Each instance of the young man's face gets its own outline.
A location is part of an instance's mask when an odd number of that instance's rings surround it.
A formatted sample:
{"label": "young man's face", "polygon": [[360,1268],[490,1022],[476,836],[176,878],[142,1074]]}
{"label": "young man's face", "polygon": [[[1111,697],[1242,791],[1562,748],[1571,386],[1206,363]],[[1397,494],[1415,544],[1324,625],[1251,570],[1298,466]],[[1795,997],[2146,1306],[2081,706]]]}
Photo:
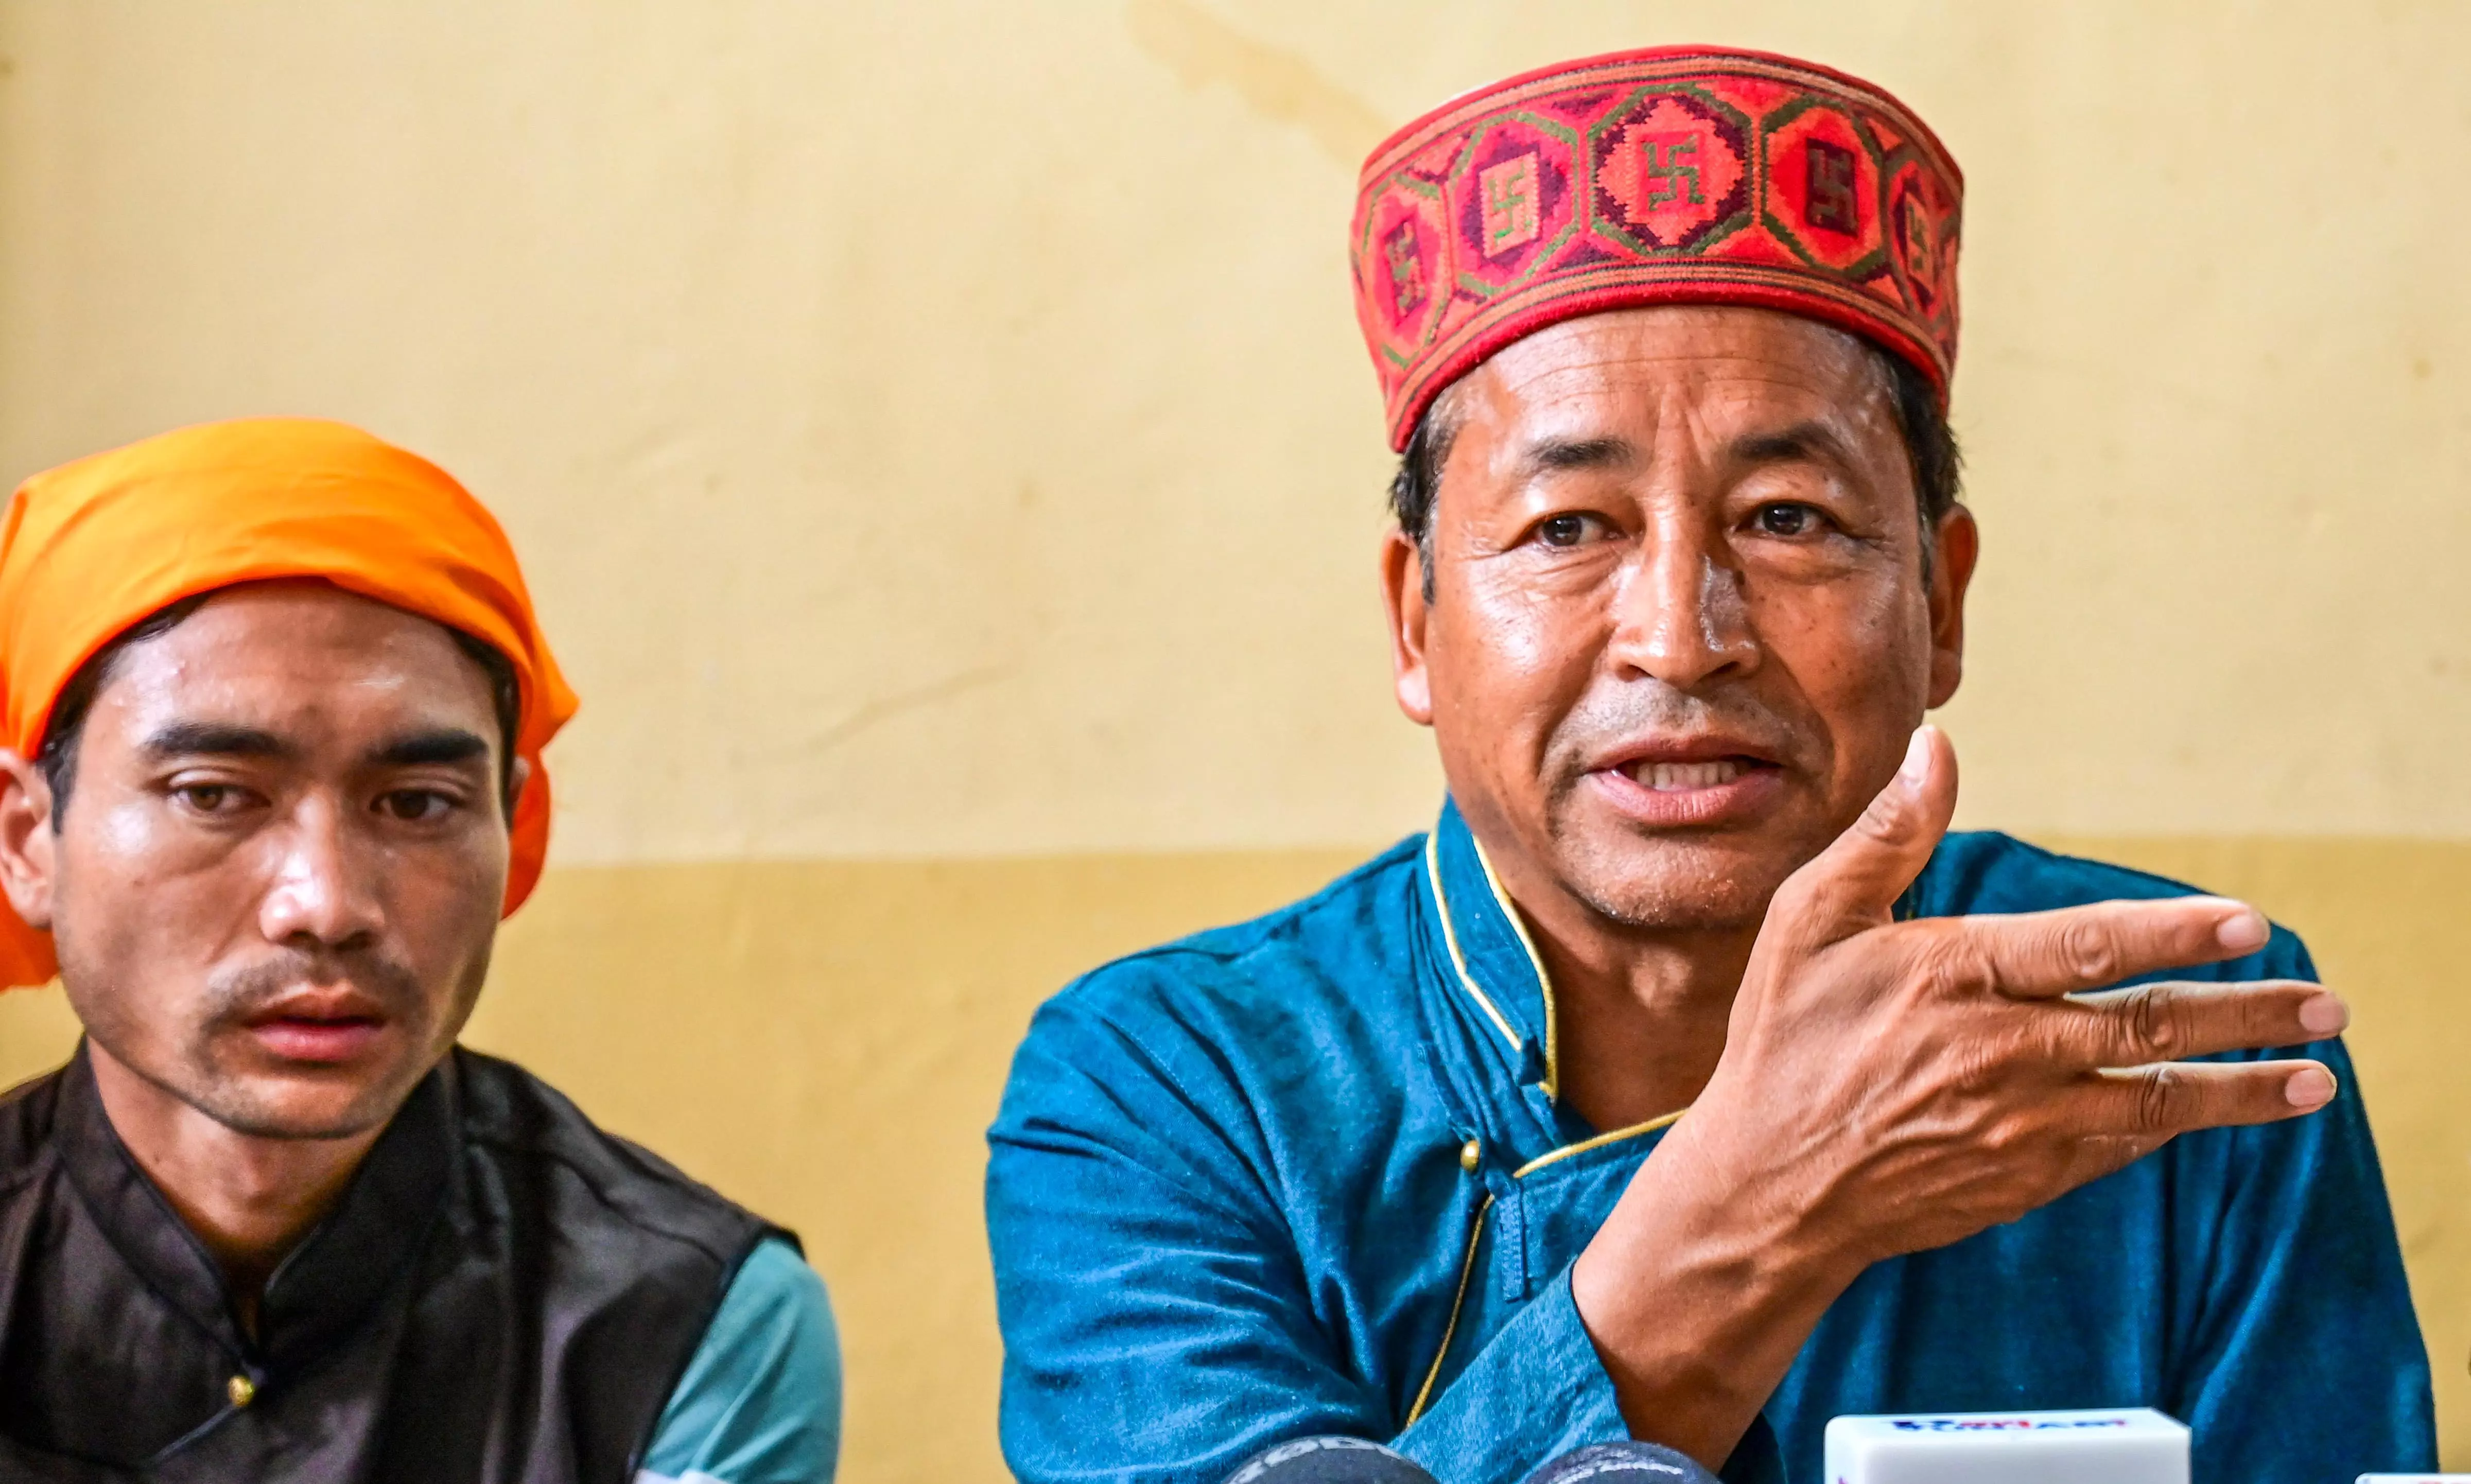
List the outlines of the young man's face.
{"label": "young man's face", "polygon": [[509,838],[500,790],[502,735],[488,676],[441,625],[321,583],[284,582],[229,589],[163,634],[125,648],[88,712],[56,835],[38,826],[25,842],[35,880],[12,890],[29,920],[53,929],[66,993],[95,1044],[139,1076],[238,1132],[274,1138],[341,1138],[379,1127],[453,1044],[482,986],[506,885]]}
{"label": "young man's face", "polygon": [[1958,684],[1963,594],[1974,554],[1971,520],[1959,509],[1935,531],[1924,529],[1888,375],[1862,342],[1805,318],[1753,309],[1672,307],[1619,312],[1565,321],[1504,349],[1452,389],[1447,413],[1458,419],[1432,514],[1433,599],[1423,601],[1413,549],[1395,539],[1387,559],[1402,708],[1434,726],[1451,791],[1515,884],[1553,884],[1613,922],[1635,928],[1730,930],[1756,923],[1776,886],[1848,825],[1894,771],[1914,726]]}

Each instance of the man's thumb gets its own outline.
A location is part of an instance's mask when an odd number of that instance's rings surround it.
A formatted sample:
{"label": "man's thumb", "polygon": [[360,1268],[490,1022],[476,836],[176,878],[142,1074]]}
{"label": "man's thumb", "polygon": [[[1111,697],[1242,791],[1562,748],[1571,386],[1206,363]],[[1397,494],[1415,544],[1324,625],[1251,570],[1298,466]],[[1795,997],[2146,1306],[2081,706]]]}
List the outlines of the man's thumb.
{"label": "man's thumb", "polygon": [[1957,795],[1957,771],[1954,751],[1942,730],[1926,724],[1915,730],[1898,772],[1874,797],[1852,826],[1784,883],[1770,912],[1771,924],[1783,915],[1793,918],[1797,936],[1829,942],[1887,920],[1896,900],[1921,871],[1950,823]]}

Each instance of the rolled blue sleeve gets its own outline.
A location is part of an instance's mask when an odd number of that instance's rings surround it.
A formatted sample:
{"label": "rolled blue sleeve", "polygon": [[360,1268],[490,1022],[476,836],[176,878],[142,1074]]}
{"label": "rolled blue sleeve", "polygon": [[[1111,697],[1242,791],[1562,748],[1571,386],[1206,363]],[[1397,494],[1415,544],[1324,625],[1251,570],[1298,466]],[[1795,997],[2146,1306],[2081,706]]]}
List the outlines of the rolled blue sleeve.
{"label": "rolled blue sleeve", "polygon": [[1540,1295],[1500,1330],[1425,1413],[1391,1446],[1440,1477],[1450,1480],[1515,1480],[1580,1447],[1629,1438],[1610,1378],[1580,1318],[1566,1267]]}
{"label": "rolled blue sleeve", "polygon": [[991,1137],[987,1211],[1005,1354],[1000,1425],[1007,1461],[1023,1484],[1191,1484],[1218,1480],[1268,1444],[1311,1435],[1386,1436],[1373,1401],[1327,1356],[1297,1263],[1269,1197],[1212,1139],[1208,1121],[1153,1053],[1067,1004],[1043,1009],[1016,1061],[1002,1114]]}
{"label": "rolled blue sleeve", "polygon": [[[1607,1377],[1576,1312],[1565,1274],[1480,1349],[1413,1425],[1351,1345],[1367,1343],[1365,1315],[1351,1312],[1344,1284],[1308,1272],[1280,1201],[1278,1164],[1223,1063],[1197,1041],[1138,1037],[1068,998],[1043,1009],[1019,1055],[991,1143],[987,1209],[1005,1353],[1000,1428],[1008,1464],[1025,1484],[1216,1484],[1250,1456],[1279,1442],[1331,1433],[1385,1442],[1451,1484],[1510,1484],[1575,1447],[1627,1438]],[[1463,1237],[1431,1243],[1433,1259],[1455,1279]]]}

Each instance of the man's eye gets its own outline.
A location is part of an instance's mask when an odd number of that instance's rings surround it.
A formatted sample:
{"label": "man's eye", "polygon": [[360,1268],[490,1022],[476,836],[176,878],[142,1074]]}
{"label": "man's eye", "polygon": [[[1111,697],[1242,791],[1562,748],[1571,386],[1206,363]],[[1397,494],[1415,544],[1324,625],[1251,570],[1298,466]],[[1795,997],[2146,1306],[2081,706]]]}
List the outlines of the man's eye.
{"label": "man's eye", "polygon": [[211,814],[227,812],[238,803],[237,790],[227,785],[212,784],[193,784],[174,789],[174,795],[189,808],[199,813]]}
{"label": "man's eye", "polygon": [[426,789],[397,789],[382,795],[378,802],[379,809],[389,817],[402,822],[436,822],[455,807],[455,801],[442,793]]}
{"label": "man's eye", "polygon": [[1824,518],[1816,508],[1804,504],[1782,502],[1773,502],[1762,506],[1754,512],[1753,523],[1760,533],[1779,537],[1792,537],[1815,533]]}
{"label": "man's eye", "polygon": [[1545,545],[1561,548],[1574,547],[1583,543],[1594,533],[1601,523],[1594,517],[1573,514],[1563,514],[1546,518],[1537,528],[1537,535]]}

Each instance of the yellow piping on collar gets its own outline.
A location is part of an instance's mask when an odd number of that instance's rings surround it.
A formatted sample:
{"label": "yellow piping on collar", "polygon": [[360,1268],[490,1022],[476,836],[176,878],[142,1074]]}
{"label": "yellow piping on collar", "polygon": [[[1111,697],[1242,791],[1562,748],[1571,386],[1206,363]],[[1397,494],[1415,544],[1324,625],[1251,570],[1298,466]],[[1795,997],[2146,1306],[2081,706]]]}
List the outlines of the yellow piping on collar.
{"label": "yellow piping on collar", "polygon": [[1488,883],[1503,915],[1507,918],[1529,959],[1538,981],[1544,1016],[1544,1058],[1546,1065],[1541,1086],[1549,1101],[1558,1102],[1558,1042],[1556,992],[1542,959],[1516,906],[1505,891],[1484,849],[1471,832],[1471,840]]}
{"label": "yellow piping on collar", "polygon": [[1485,1218],[1494,1198],[1489,1192],[1478,1206],[1473,1218],[1453,1303],[1443,1339],[1407,1418],[1411,1426],[1424,1412],[1441,1370],[1449,1353],[1471,1276]]}
{"label": "yellow piping on collar", "polygon": [[1514,1170],[1512,1178],[1518,1179],[1560,1161],[1598,1147],[1656,1131],[1674,1123],[1686,1112],[1686,1108],[1636,1124],[1598,1135],[1584,1141],[1557,1148]]}
{"label": "yellow piping on collar", "polygon": [[1510,1044],[1514,1053],[1523,1051],[1523,1042],[1494,1003],[1477,985],[1469,970],[1456,935],[1449,908],[1439,878],[1438,827],[1428,835],[1424,853],[1427,878],[1445,936],[1446,945],[1460,982]]}

